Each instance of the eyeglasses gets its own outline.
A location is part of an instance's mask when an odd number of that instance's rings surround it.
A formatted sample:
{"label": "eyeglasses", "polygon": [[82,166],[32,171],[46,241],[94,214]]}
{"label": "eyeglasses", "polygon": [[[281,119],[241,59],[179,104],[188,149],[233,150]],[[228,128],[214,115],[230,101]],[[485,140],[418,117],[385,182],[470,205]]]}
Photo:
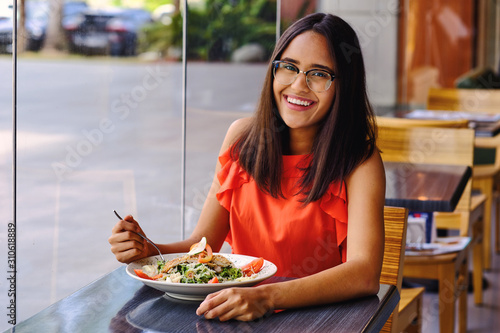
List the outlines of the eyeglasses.
{"label": "eyeglasses", "polygon": [[289,85],[293,83],[296,79],[299,73],[303,73],[306,77],[306,82],[309,88],[310,89],[315,92],[323,92],[329,89],[333,80],[335,76],[324,70],[318,69],[311,69],[305,72],[300,70],[293,64],[285,61],[275,60],[273,63],[273,74],[275,79],[281,84],[285,85]]}

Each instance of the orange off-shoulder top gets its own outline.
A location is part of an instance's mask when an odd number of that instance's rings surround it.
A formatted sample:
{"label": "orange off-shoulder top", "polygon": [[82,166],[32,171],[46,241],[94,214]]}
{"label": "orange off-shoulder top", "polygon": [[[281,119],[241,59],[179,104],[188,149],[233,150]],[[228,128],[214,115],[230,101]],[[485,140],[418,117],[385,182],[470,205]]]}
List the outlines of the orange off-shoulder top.
{"label": "orange off-shoulder top", "polygon": [[282,183],[282,190],[285,198],[275,198],[259,189],[256,183],[237,161],[232,160],[229,149],[218,158],[223,168],[217,174],[221,187],[216,195],[219,202],[230,214],[230,230],[225,240],[231,245],[233,253],[261,257],[274,263],[278,268],[277,276],[292,277],[303,277],[335,266],[345,261],[347,226],[347,202],[345,186],[338,183],[332,183],[322,198],[305,206],[299,201],[301,197],[296,194],[298,189],[296,185],[302,174],[300,168],[310,162],[310,155],[293,155],[283,156],[284,169]]}

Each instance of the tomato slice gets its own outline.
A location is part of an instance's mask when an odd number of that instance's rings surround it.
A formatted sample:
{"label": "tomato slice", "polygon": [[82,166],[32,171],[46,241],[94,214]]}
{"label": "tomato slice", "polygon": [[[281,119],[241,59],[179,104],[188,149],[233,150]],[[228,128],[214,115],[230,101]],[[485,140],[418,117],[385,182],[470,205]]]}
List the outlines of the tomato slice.
{"label": "tomato slice", "polygon": [[242,272],[244,276],[250,276],[254,274],[259,272],[262,268],[263,267],[264,259],[261,257],[251,261],[251,262],[241,267]]}
{"label": "tomato slice", "polygon": [[153,279],[141,270],[139,269],[134,269],[135,274],[139,277],[144,279],[153,280]]}
{"label": "tomato slice", "polygon": [[199,263],[207,263],[211,261],[213,256],[213,253],[211,248],[210,245],[206,244],[206,253],[205,251],[201,253],[200,254],[198,260]]}
{"label": "tomato slice", "polygon": [[208,282],[209,284],[218,283],[219,283],[217,276],[215,276],[210,280]]}

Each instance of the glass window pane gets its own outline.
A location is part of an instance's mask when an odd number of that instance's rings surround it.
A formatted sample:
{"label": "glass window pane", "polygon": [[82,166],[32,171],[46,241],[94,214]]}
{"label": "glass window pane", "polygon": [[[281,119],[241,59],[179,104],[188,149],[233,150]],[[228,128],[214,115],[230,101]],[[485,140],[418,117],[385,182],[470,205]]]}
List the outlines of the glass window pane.
{"label": "glass window pane", "polygon": [[[117,19],[101,16],[92,18],[97,26],[107,23],[107,37],[79,26],[76,40],[82,42],[79,48],[70,48],[68,52],[51,53],[43,51],[31,51],[20,55],[18,81],[18,194],[17,198],[18,254],[17,321],[23,320],[121,265],[112,254],[107,240],[117,219],[112,212],[114,208],[124,217],[128,214],[134,215],[150,238],[158,242],[173,242],[181,239],[180,208],[180,193],[182,64],[177,61],[165,61],[153,55],[146,45],[115,44],[130,35],[124,33],[125,25],[142,19],[143,8],[133,10],[123,5],[111,11],[121,14]],[[107,43],[102,50],[98,49],[104,39]]]}
{"label": "glass window pane", "polygon": [[187,107],[186,211],[186,235],[190,234],[196,223],[212,181],[221,145],[229,125],[236,119],[252,116],[258,100],[266,72],[270,55],[274,47],[276,32],[276,1],[228,1],[216,0],[203,2],[191,0],[188,4],[190,9],[188,23]]}

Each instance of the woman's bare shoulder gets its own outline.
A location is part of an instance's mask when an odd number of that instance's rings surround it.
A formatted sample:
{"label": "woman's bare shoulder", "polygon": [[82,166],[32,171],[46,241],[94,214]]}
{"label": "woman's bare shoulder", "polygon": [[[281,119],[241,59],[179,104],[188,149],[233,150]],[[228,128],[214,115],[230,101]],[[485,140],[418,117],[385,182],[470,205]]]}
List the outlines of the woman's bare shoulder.
{"label": "woman's bare shoulder", "polygon": [[379,182],[385,186],[385,176],[384,163],[382,162],[382,158],[379,151],[375,150],[369,157],[355,168],[347,178],[347,183],[349,183],[356,179],[360,179],[363,181],[361,183],[368,181],[370,179],[375,179]]}
{"label": "woman's bare shoulder", "polygon": [[223,144],[221,148],[221,152],[226,150],[240,137],[244,130],[249,127],[251,123],[253,118],[251,117],[247,117],[245,118],[241,118],[234,121],[229,127],[226,134]]}
{"label": "woman's bare shoulder", "polygon": [[241,118],[234,121],[229,127],[226,136],[233,138],[231,139],[236,139],[251,123],[253,119],[252,117],[247,117],[245,118]]}

